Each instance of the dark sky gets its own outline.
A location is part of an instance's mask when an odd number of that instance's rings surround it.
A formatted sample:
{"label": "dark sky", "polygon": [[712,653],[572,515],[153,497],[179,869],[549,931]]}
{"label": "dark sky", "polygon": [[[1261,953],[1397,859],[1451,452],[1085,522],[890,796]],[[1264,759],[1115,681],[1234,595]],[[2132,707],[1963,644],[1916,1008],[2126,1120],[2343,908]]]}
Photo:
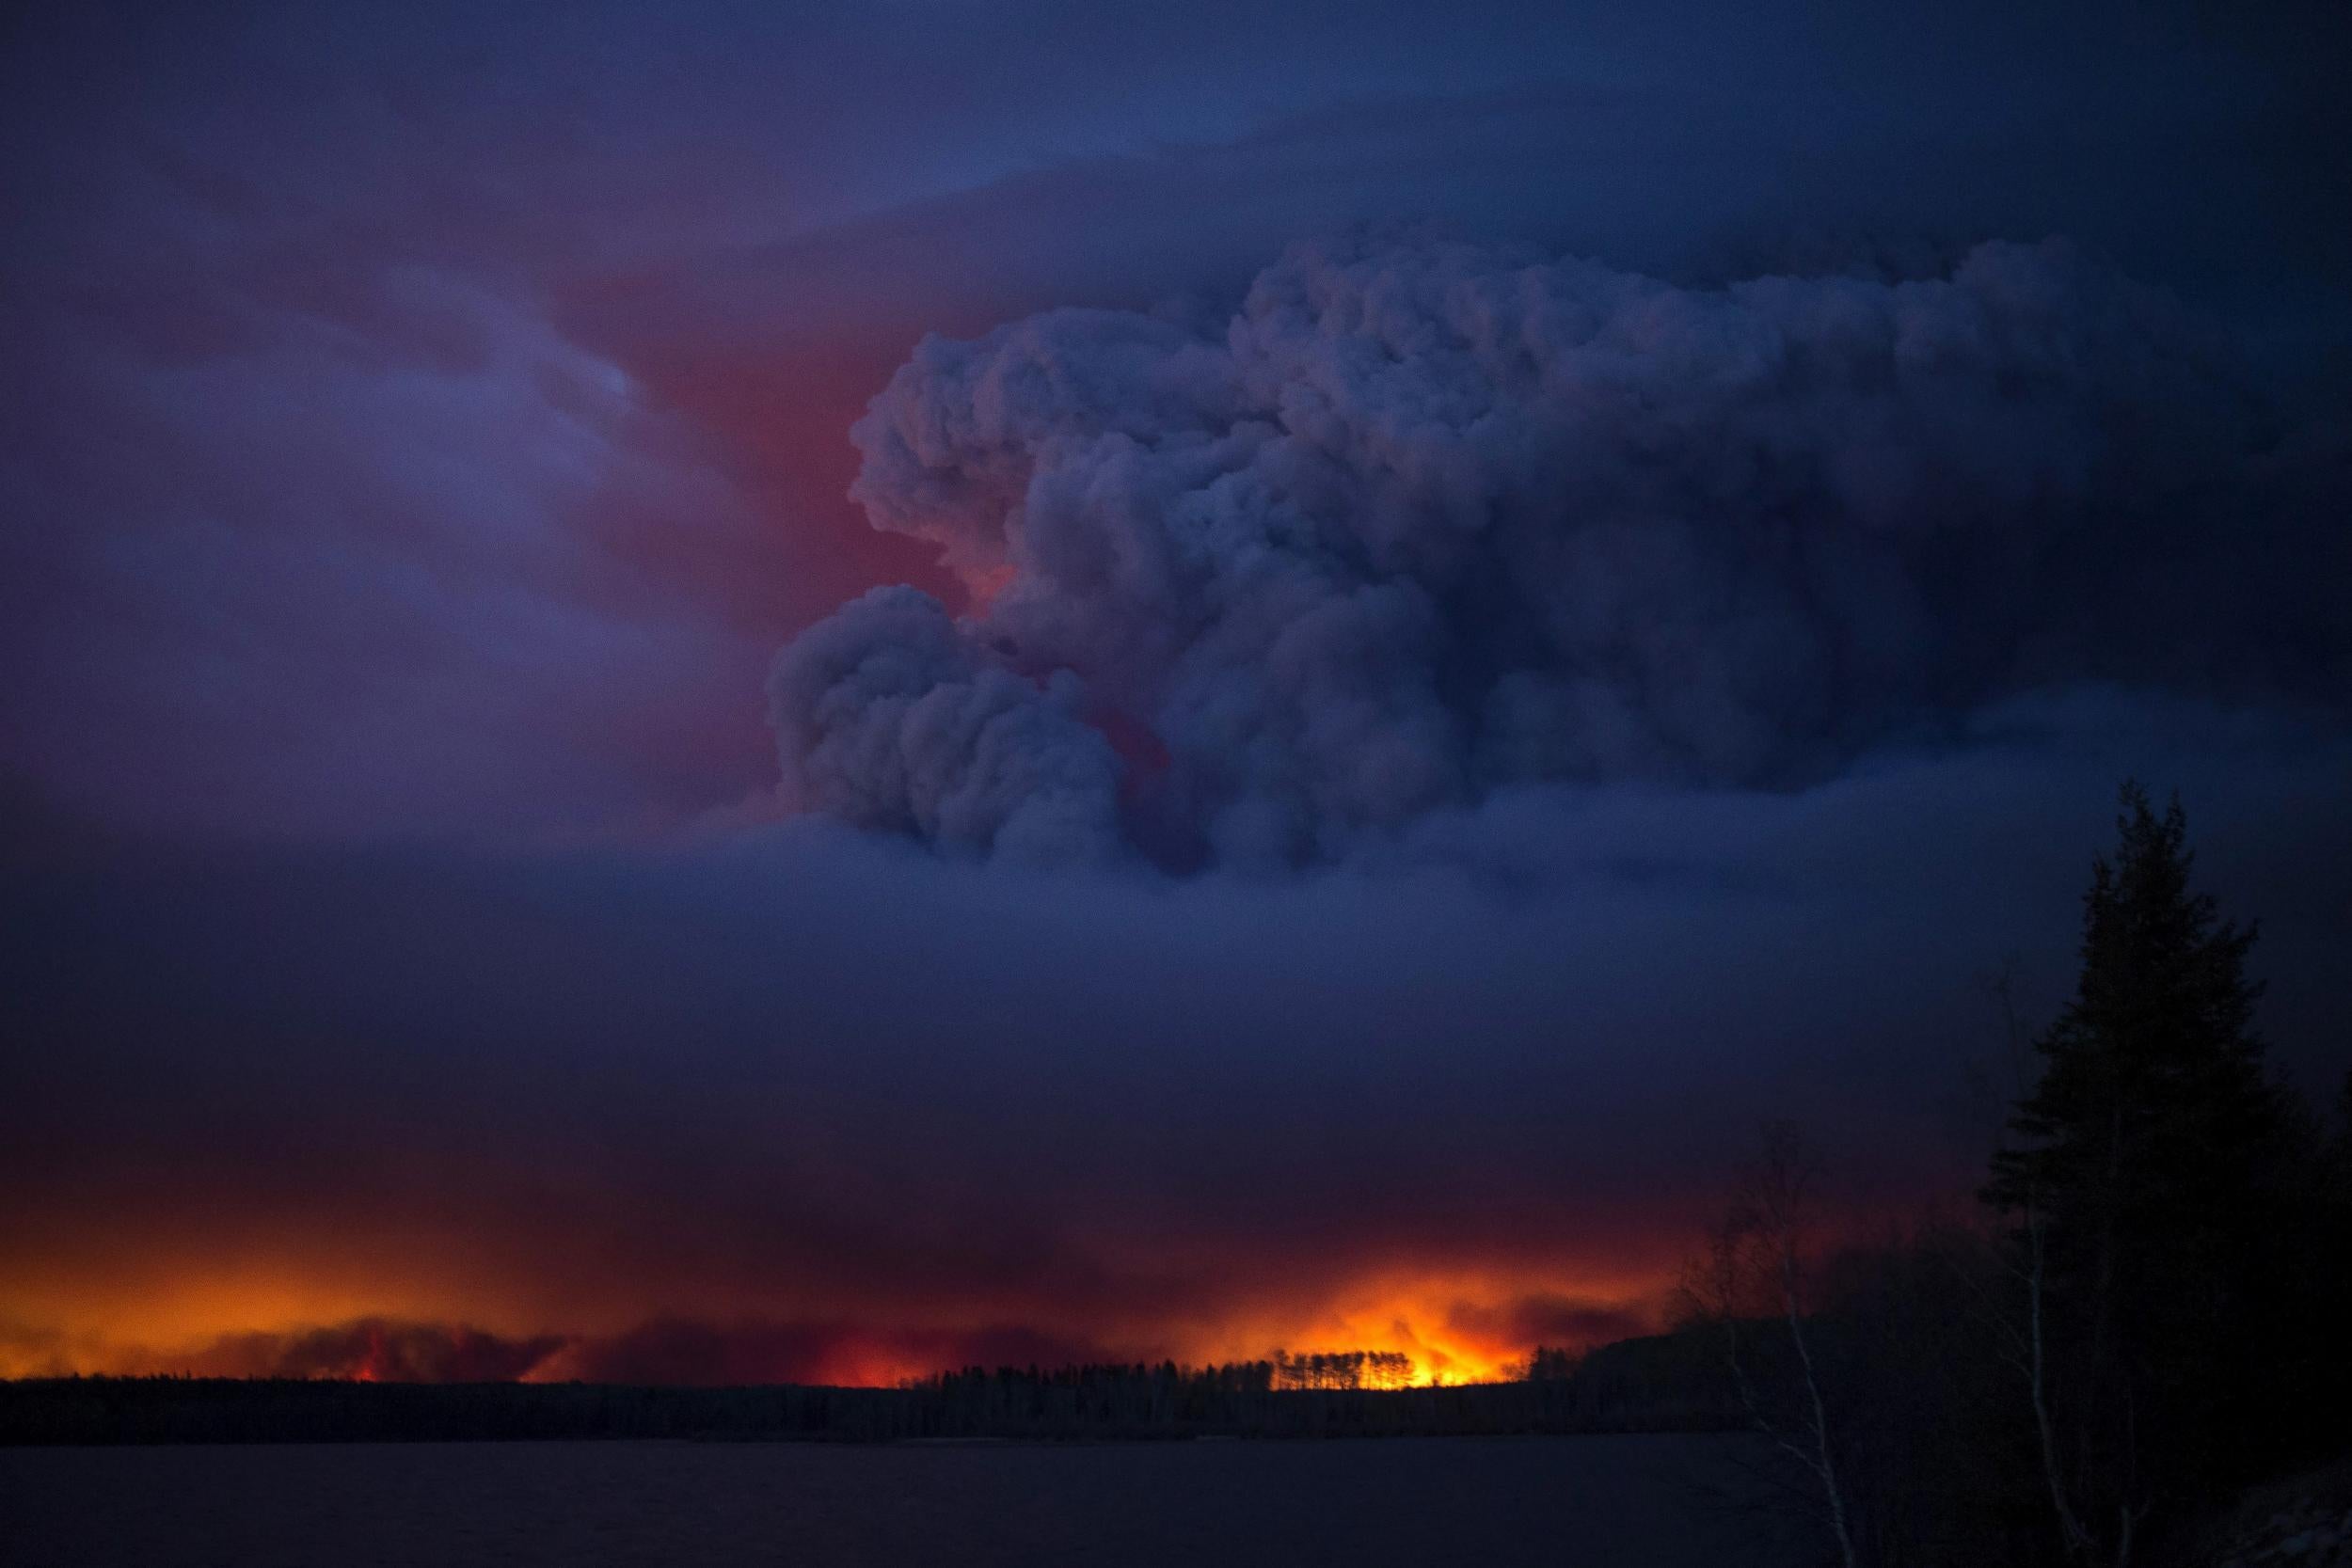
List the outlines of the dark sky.
{"label": "dark sky", "polygon": [[0,40],[0,1367],[867,1380],[951,1361],[1398,1347],[1451,1376],[1650,1323],[1742,1135],[1769,1115],[1811,1126],[1854,1221],[1963,1191],[1993,1122],[2002,1045],[1979,977],[2010,964],[2031,1019],[2063,996],[2078,894],[2126,775],[2183,796],[2209,890],[2263,927],[2264,1026],[2281,1069],[2316,1087],[2345,1069],[2352,939],[2352,172],[2348,30],[2333,6],[906,4],[50,8]]}

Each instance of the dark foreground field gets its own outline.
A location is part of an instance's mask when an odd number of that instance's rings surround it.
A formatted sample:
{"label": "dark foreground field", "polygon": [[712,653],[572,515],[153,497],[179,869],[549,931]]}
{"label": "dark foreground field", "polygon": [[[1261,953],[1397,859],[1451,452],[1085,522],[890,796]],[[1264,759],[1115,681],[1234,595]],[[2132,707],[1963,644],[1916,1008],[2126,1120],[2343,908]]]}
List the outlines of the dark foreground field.
{"label": "dark foreground field", "polygon": [[1760,1568],[1780,1561],[1714,1494],[1738,1484],[1751,1439],[1737,1436],[1645,1434],[1495,1439],[1408,1438],[1341,1443],[1221,1441],[1137,1444],[874,1446],[658,1442],[29,1448],[0,1449],[0,1559],[15,1568],[312,1568],[316,1565],[754,1564],[818,1568],[839,1565],[1627,1565],[1630,1568]]}

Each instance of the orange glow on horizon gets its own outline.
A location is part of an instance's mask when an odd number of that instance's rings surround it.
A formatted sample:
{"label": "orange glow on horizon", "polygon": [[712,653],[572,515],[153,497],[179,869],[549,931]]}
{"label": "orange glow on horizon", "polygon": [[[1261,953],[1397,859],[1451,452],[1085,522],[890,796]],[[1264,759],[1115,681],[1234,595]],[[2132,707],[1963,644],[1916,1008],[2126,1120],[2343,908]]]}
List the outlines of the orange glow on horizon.
{"label": "orange glow on horizon", "polygon": [[[747,1334],[812,1320],[808,1313],[650,1310],[632,1321],[548,1325],[527,1310],[455,1311],[435,1291],[400,1298],[266,1281],[190,1281],[184,1289],[137,1302],[91,1302],[48,1333],[0,1322],[0,1377],[182,1371],[234,1376],[278,1371],[385,1382],[417,1374],[386,1332],[437,1334],[449,1344],[502,1343],[523,1357],[498,1376],[532,1382],[598,1379],[596,1349],[639,1322],[696,1323],[721,1341],[739,1324]],[[1361,1369],[1364,1386],[1457,1385],[1507,1378],[1540,1342],[1572,1348],[1656,1327],[1663,1280],[1649,1276],[1571,1280],[1503,1271],[1370,1278],[1332,1291],[1252,1303],[1246,1296],[1211,1322],[1133,1323],[1096,1329],[1039,1314],[1043,1336],[1095,1347],[1098,1359],[1200,1365],[1363,1353],[1386,1361]],[[987,1335],[1013,1319],[999,1310],[979,1321],[926,1313],[909,1323],[877,1313],[833,1312],[822,1321],[837,1326],[787,1367],[747,1353],[729,1380],[821,1382],[885,1387],[968,1364],[994,1364]],[[1542,1331],[1511,1315],[1515,1303],[1559,1299],[1590,1310],[1603,1327],[1589,1334]]]}

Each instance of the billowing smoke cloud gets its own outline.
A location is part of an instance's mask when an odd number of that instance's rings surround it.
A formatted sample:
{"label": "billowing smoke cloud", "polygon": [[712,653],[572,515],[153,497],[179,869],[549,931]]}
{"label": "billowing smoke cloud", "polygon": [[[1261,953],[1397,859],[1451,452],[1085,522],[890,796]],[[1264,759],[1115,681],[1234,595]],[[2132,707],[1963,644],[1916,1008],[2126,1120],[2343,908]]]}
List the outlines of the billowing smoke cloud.
{"label": "billowing smoke cloud", "polygon": [[1041,689],[990,659],[930,595],[910,588],[876,589],[802,636],[777,670],[771,686],[772,716],[796,771],[803,802],[865,827],[898,830],[943,844],[1004,852],[1029,862],[1097,859],[1114,845],[1116,761],[1104,737],[1073,716],[1077,682],[1066,672],[1056,672]]}
{"label": "billowing smoke cloud", "polygon": [[2267,593],[2268,634],[2249,637],[2248,575],[2276,567],[2297,514],[2281,494],[2341,493],[2342,457],[2265,458],[2279,433],[2227,356],[2161,297],[2056,244],[1986,244],[1930,279],[1766,277],[1708,291],[1608,269],[1432,244],[1299,248],[1258,277],[1222,333],[1129,312],[1056,310],[965,342],[927,340],[852,432],[865,462],[853,493],[875,528],[933,543],[972,591],[965,616],[912,589],[871,593],[801,636],[779,658],[771,691],[788,789],[805,806],[964,854],[1060,862],[1138,850],[1166,864],[1276,867],[1343,858],[1437,813],[1518,784],[1630,780],[1773,788],[1814,783],[1890,736],[1939,733],[2012,691],[2080,678],[2225,678],[2291,635],[2331,637],[2285,593]]}

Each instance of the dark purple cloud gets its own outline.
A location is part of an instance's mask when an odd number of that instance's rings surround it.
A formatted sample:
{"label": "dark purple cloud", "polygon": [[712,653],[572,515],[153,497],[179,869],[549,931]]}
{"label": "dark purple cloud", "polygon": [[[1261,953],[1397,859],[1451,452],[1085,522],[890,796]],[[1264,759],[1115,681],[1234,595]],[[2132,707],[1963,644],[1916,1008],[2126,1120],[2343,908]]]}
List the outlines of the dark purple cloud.
{"label": "dark purple cloud", "polygon": [[909,588],[878,589],[799,637],[771,683],[771,711],[790,763],[789,799],[802,809],[824,812],[861,827],[903,832],[944,845],[1004,852],[1030,863],[1098,862],[1116,850],[1119,832],[1114,800],[1120,769],[1108,739],[1075,715],[1077,682],[1066,674],[1040,688],[989,657],[931,596]]}
{"label": "dark purple cloud", "polygon": [[1978,246],[1946,276],[1899,283],[1772,276],[1700,291],[1585,263],[1426,244],[1300,248],[1257,278],[1235,316],[1206,330],[1122,312],[1057,311],[963,343],[928,339],[852,433],[866,459],[853,492],[876,528],[932,542],[981,601],[956,624],[927,595],[878,591],[804,634],[783,654],[771,690],[790,794],[807,806],[962,852],[1057,860],[1108,847],[1120,781],[1087,709],[1124,717],[1166,752],[1131,811],[1131,837],[1175,860],[1265,867],[1341,858],[1436,814],[1524,784],[1629,780],[1778,788],[1829,777],[1871,743],[1915,727],[1935,734],[1984,703],[2034,686],[2115,674],[2222,684],[2300,640],[2315,657],[2284,696],[2341,696],[2348,667],[2340,626],[2307,583],[2352,568],[2332,511],[2280,509],[2273,475],[2302,464],[2328,496],[2352,493],[2340,452],[2312,459],[2280,437],[2239,368],[2172,304],[2057,245]]}

